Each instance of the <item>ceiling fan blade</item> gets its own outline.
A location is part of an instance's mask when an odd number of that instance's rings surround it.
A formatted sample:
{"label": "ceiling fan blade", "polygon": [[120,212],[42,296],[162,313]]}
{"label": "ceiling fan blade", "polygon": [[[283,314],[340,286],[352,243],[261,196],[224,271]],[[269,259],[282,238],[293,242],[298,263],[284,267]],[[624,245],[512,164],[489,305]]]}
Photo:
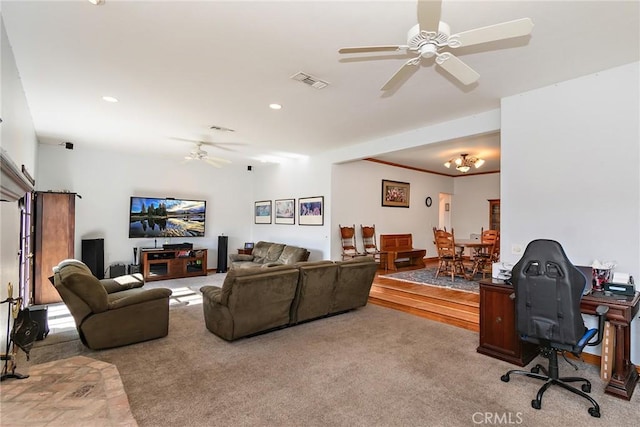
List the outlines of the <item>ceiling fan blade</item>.
{"label": "ceiling fan blade", "polygon": [[228,164],[232,163],[230,160],[222,158],[207,156],[206,160],[210,160],[215,162],[218,163],[223,163]]}
{"label": "ceiling fan blade", "polygon": [[206,163],[207,163],[217,168],[221,168],[222,166],[218,163],[215,161],[211,159],[207,158],[208,159],[204,159]]}
{"label": "ceiling fan blade", "polygon": [[176,140],[193,143],[201,143],[201,141],[190,139],[175,137],[170,137],[170,139]]}
{"label": "ceiling fan blade", "polygon": [[416,57],[418,58],[413,58],[403,64],[403,65],[381,88],[382,91],[384,91],[392,89],[410,77],[418,68],[417,66],[420,62],[420,57]]}
{"label": "ceiling fan blade", "polygon": [[244,143],[228,142],[211,142],[201,141],[202,144],[205,145],[211,146],[222,150],[231,151],[236,151],[235,149],[227,147],[225,147],[225,145],[238,146],[244,146],[248,145]]}
{"label": "ceiling fan blade", "polygon": [[436,59],[436,63],[466,86],[477,81],[480,77],[478,73],[458,58],[449,52],[444,52],[446,53],[439,54]]}
{"label": "ceiling fan blade", "polygon": [[[475,29],[459,33],[451,36],[450,39],[455,39],[461,47],[474,45],[493,41],[523,36],[530,34],[534,26],[533,22],[529,17],[502,23]],[[457,47],[453,43],[450,47]]]}
{"label": "ceiling fan blade", "polygon": [[441,16],[441,7],[442,5],[440,0],[419,0],[417,6],[417,14],[420,31],[438,32],[439,24]]}
{"label": "ceiling fan blade", "polygon": [[409,46],[403,45],[388,45],[384,46],[373,46],[355,47],[341,48],[338,52],[342,54],[357,53],[377,52],[390,51],[397,51],[407,49],[409,48]]}

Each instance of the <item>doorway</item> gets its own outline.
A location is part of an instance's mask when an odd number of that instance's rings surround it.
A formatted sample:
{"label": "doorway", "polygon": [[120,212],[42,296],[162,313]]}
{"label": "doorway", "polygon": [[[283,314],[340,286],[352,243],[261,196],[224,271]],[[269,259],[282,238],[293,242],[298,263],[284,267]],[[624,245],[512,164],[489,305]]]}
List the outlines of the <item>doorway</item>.
{"label": "doorway", "polygon": [[451,226],[452,200],[452,195],[448,193],[439,193],[439,202],[438,206],[439,212],[438,228],[451,230]]}

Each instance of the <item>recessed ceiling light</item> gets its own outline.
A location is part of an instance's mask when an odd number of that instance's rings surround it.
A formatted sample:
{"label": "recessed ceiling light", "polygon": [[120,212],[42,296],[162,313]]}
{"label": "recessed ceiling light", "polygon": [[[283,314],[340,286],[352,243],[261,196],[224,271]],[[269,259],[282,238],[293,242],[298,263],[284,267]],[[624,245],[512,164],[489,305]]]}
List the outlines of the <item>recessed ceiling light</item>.
{"label": "recessed ceiling light", "polygon": [[282,108],[282,105],[275,103],[271,103],[273,104],[269,104],[269,108],[273,109],[274,110],[278,110]]}
{"label": "recessed ceiling light", "polygon": [[115,103],[119,102],[117,98],[109,96],[103,96],[102,99],[107,102]]}

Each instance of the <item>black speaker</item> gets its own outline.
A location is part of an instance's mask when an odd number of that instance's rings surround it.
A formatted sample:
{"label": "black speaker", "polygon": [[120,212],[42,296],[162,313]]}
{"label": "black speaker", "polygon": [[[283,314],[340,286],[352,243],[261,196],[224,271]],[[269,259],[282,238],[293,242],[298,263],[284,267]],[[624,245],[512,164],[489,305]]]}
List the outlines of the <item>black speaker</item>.
{"label": "black speaker", "polygon": [[104,239],[83,239],[81,249],[81,259],[89,268],[94,276],[95,276],[99,279],[103,279],[105,270],[104,265]]}
{"label": "black speaker", "polygon": [[228,236],[224,236],[220,235],[222,236],[218,236],[218,251],[217,264],[217,268],[216,273],[223,273],[227,271],[227,254],[228,240]]}

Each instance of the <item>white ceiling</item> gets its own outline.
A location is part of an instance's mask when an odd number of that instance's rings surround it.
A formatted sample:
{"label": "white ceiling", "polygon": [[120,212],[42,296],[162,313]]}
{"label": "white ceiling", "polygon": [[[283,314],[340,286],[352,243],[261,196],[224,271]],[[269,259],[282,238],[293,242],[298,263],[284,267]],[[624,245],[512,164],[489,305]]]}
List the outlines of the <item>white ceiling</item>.
{"label": "white ceiling", "polygon": [[[176,157],[178,162],[194,145],[173,138],[241,143],[229,151],[206,146],[210,154],[245,164],[284,154],[310,155],[498,108],[500,98],[640,60],[639,1],[473,1],[443,0],[442,17],[454,33],[529,16],[535,25],[531,36],[459,49],[454,53],[480,74],[480,81],[466,88],[426,60],[407,82],[392,93],[380,92],[380,87],[410,57],[401,53],[352,55],[337,54],[340,47],[376,45],[406,44],[406,31],[417,22],[415,1],[139,1],[107,0],[103,6],[92,6],[87,0],[1,1],[1,11],[40,142],[47,143],[73,142],[78,149],[91,146],[131,152],[152,152]],[[443,142],[426,148],[379,156],[381,160],[447,173],[442,164],[452,153],[480,155],[489,161],[480,171],[499,170],[499,135],[486,135],[470,140]],[[299,70],[331,83],[326,89],[318,90],[289,78]],[[209,130],[211,124],[234,129],[233,133]],[[113,105],[100,99],[107,94],[121,100]],[[269,110],[268,104],[275,102],[284,105],[281,111]]]}

